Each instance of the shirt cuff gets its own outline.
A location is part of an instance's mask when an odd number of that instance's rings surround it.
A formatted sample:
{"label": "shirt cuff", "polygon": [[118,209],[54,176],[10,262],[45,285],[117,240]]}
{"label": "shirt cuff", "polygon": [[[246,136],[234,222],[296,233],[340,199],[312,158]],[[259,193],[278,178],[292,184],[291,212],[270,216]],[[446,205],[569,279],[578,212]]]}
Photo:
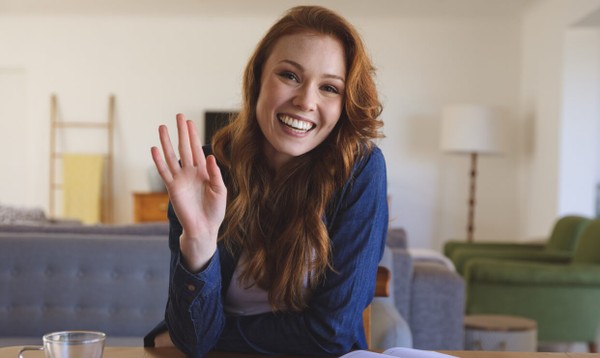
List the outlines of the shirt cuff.
{"label": "shirt cuff", "polygon": [[221,286],[220,260],[217,249],[205,268],[200,272],[195,274],[188,271],[181,262],[181,255],[178,256],[172,283],[172,289],[176,295],[191,305],[196,299],[208,296]]}

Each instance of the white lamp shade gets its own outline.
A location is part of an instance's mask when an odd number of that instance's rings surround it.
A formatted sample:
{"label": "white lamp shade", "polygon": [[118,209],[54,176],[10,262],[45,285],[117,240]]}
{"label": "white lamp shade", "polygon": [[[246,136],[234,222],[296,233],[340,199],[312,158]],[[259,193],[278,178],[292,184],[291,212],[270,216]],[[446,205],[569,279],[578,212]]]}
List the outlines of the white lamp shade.
{"label": "white lamp shade", "polygon": [[503,152],[505,149],[505,132],[502,119],[498,111],[488,106],[465,104],[446,106],[442,112],[441,135],[441,149],[449,152],[468,153],[491,154]]}

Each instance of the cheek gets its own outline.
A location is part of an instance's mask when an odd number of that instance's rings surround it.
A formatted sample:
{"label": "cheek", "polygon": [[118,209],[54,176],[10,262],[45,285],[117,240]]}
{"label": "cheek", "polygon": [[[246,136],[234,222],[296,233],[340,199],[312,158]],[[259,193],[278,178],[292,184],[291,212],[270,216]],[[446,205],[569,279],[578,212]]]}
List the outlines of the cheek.
{"label": "cheek", "polygon": [[342,105],[341,103],[337,103],[333,105],[332,105],[328,111],[326,113],[327,128],[330,130],[333,129],[339,120],[342,113]]}
{"label": "cheek", "polygon": [[267,82],[261,87],[258,98],[257,103],[257,112],[262,112],[264,113],[268,111],[272,111],[277,104],[279,100],[279,95],[278,97],[279,92],[274,84]]}

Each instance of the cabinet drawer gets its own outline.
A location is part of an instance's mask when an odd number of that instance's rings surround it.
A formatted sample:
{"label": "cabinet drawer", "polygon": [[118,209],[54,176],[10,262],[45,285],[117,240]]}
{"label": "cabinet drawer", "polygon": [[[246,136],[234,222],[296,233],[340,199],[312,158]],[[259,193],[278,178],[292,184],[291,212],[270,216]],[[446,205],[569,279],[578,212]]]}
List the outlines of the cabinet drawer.
{"label": "cabinet drawer", "polygon": [[134,193],[134,222],[146,222],[167,221],[167,213],[169,197],[167,193]]}

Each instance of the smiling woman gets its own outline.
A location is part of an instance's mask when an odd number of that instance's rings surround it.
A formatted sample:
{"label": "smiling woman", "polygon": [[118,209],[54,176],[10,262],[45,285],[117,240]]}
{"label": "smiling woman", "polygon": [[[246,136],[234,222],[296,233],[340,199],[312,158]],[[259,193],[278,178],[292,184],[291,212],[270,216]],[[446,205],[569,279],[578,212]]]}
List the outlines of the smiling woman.
{"label": "smiling woman", "polygon": [[245,70],[241,111],[231,123],[216,133],[210,146],[202,147],[195,126],[181,114],[177,115],[179,159],[172,145],[166,126],[160,126],[159,133],[162,150],[151,148],[154,162],[168,190],[171,203],[170,211],[171,281],[165,319],[146,339],[149,346],[166,331],[174,344],[189,355],[199,358],[211,349],[278,354],[341,355],[353,349],[367,348],[361,313],[372,301],[378,263],[382,256],[388,221],[385,162],[382,153],[372,140],[381,137],[381,107],[373,79],[373,67],[354,28],[340,16],[322,7],[308,6],[292,8],[272,27],[258,45]]}
{"label": "smiling woman", "polygon": [[257,105],[257,120],[263,135],[268,139],[264,143],[264,154],[276,170],[292,158],[311,151],[329,135],[338,121],[342,112],[345,72],[345,57],[342,43],[332,36],[301,33],[284,37],[276,43],[263,69],[260,92]]}

